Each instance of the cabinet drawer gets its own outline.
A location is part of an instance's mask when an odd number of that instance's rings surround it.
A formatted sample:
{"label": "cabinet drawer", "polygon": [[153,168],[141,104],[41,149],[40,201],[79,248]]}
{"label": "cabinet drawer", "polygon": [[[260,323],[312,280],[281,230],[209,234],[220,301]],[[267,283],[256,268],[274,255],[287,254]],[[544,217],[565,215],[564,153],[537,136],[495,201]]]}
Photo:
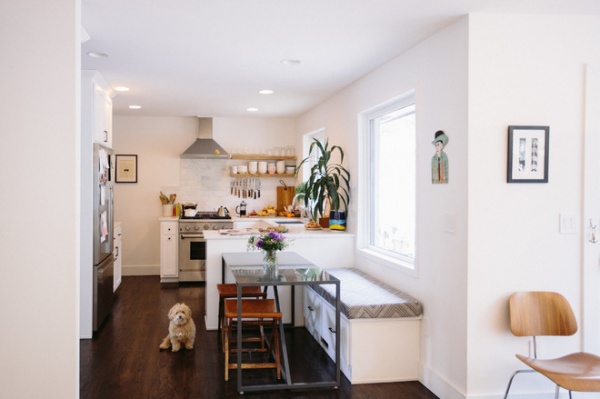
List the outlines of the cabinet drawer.
{"label": "cabinet drawer", "polygon": [[176,234],[178,233],[178,222],[162,222],[161,225],[161,235],[165,235]]}
{"label": "cabinet drawer", "polygon": [[313,290],[308,287],[304,291],[304,317],[305,327],[318,342],[320,341],[320,332],[319,334],[320,327],[321,301],[317,294]]}

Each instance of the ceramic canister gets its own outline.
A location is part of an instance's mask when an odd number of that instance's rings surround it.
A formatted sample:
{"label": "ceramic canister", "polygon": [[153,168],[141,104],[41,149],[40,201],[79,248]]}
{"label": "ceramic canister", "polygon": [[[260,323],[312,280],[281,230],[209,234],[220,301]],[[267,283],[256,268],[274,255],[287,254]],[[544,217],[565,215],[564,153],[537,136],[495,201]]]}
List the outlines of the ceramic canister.
{"label": "ceramic canister", "polygon": [[266,174],[267,172],[267,162],[265,161],[259,161],[258,164],[258,173],[262,174]]}
{"label": "ceramic canister", "polygon": [[251,174],[256,174],[258,169],[257,162],[258,161],[250,161],[248,164],[248,172]]}
{"label": "ceramic canister", "polygon": [[285,161],[277,161],[276,166],[276,171],[278,174],[282,174],[285,173]]}

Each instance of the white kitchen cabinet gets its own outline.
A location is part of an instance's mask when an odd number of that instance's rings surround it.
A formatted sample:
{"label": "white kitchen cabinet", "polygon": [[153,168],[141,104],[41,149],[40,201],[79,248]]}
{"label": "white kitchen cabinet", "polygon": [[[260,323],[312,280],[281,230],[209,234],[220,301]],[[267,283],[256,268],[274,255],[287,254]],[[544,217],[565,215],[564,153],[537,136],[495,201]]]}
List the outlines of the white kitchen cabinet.
{"label": "white kitchen cabinet", "polygon": [[82,111],[82,125],[85,131],[90,131],[94,142],[112,149],[112,90],[106,81],[98,71],[82,71]]}
{"label": "white kitchen cabinet", "polygon": [[97,84],[94,86],[94,141],[110,148],[112,148],[112,100],[108,94]]}
{"label": "white kitchen cabinet", "polygon": [[113,238],[114,246],[113,244],[114,264],[114,286],[113,291],[116,292],[120,285],[122,280],[122,228],[120,222],[115,222],[114,227],[114,233]]}
{"label": "white kitchen cabinet", "polygon": [[161,283],[178,282],[178,222],[176,218],[167,218],[161,218],[160,230],[161,228],[160,243],[160,271]]}

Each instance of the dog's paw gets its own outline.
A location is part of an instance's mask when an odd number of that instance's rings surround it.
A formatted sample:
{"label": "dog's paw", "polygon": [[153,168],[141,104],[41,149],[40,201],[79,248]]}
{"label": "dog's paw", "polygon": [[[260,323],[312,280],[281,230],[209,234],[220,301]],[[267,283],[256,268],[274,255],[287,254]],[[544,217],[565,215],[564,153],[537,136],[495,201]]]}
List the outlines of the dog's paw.
{"label": "dog's paw", "polygon": [[191,350],[194,348],[193,344],[186,344],[185,347],[186,349]]}

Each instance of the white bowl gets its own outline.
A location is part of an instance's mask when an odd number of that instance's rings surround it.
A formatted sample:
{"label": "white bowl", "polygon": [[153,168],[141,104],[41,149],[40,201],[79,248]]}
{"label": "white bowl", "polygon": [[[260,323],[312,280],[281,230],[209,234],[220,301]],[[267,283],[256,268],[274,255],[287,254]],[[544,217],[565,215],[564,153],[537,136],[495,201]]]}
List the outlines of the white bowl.
{"label": "white bowl", "polygon": [[238,165],[238,172],[239,174],[243,174],[248,173],[248,166],[246,165]]}

